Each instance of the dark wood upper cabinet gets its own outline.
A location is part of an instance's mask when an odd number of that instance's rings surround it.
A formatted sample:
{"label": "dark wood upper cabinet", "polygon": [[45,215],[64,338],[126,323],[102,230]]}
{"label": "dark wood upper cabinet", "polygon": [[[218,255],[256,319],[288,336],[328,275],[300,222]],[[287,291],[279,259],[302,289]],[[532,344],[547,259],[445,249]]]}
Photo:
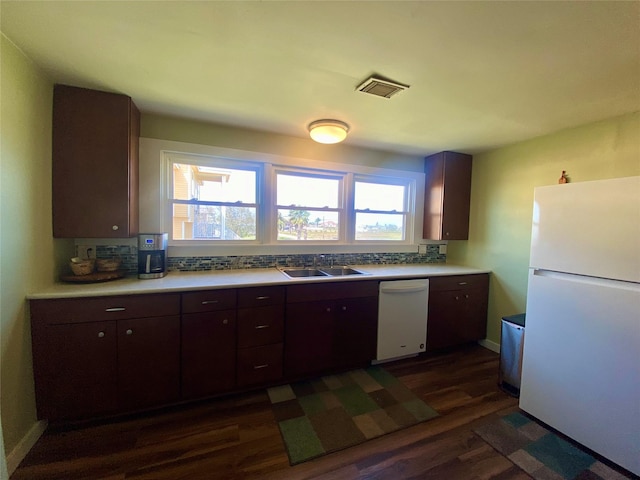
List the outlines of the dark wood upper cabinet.
{"label": "dark wood upper cabinet", "polygon": [[423,238],[434,240],[468,240],[471,185],[472,156],[466,154],[444,151],[425,158],[425,190]]}
{"label": "dark wood upper cabinet", "polygon": [[123,238],[138,235],[138,153],[140,113],[129,96],[61,85],[56,85],[54,89],[53,110],[53,142],[52,146],[53,166],[53,237],[72,238],[82,237],[97,238]]}

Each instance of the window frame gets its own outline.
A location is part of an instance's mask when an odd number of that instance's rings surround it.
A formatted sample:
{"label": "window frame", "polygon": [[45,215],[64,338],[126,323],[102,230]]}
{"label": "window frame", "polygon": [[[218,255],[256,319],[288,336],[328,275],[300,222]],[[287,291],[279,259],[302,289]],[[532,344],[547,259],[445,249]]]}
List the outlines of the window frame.
{"label": "window frame", "polygon": [[264,226],[270,233],[270,239],[272,244],[277,245],[298,245],[307,244],[330,245],[339,245],[346,244],[346,229],[347,215],[345,201],[345,178],[347,174],[343,172],[329,171],[321,169],[304,168],[279,165],[273,165],[272,168],[273,201],[266,207],[271,210],[271,219],[277,223],[278,210],[290,208],[292,205],[280,205],[276,203],[278,190],[277,179],[279,174],[319,179],[338,180],[338,195],[336,208],[325,207],[314,207],[300,206],[300,209],[311,211],[320,211],[337,212],[338,216],[338,238],[334,240],[311,241],[307,240],[290,240],[278,239],[278,232],[277,225],[271,223]]}
{"label": "window frame", "polygon": [[[424,185],[424,173],[415,171],[395,170],[364,166],[278,157],[272,155],[238,151],[238,157],[224,150],[224,156],[213,153],[194,153],[161,149],[160,153],[164,163],[162,183],[161,230],[170,232],[169,246],[178,249],[193,247],[210,248],[222,247],[219,254],[233,252],[235,247],[251,247],[254,254],[299,251],[314,251],[325,246],[340,249],[361,246],[367,251],[377,251],[380,247],[385,251],[407,251],[421,241],[416,238],[416,222],[421,214],[416,208],[421,196],[420,186]],[[174,163],[185,163],[212,167],[252,170],[256,172],[256,240],[173,240],[173,182],[172,169]],[[278,231],[276,222],[278,209],[276,188],[277,172],[292,172],[322,178],[341,178],[339,201],[342,205],[344,218],[340,220],[338,240],[277,240]],[[405,186],[404,240],[356,240],[356,211],[354,207],[356,181]]]}
{"label": "window frame", "polygon": [[[392,244],[397,245],[413,243],[414,229],[415,224],[414,219],[416,214],[415,210],[416,188],[415,181],[404,177],[387,176],[367,174],[353,174],[353,179],[352,183],[353,189],[353,203],[351,209],[353,216],[352,220],[349,225],[352,229],[351,236],[353,244]],[[403,240],[360,240],[356,239],[356,221],[358,213],[385,214],[401,214],[403,217]],[[376,184],[400,186],[404,187],[403,204],[403,210],[399,212],[395,210],[381,210],[359,209],[355,209],[356,193],[356,182]]]}
{"label": "window frame", "polygon": [[[244,245],[261,245],[262,241],[261,217],[264,217],[263,208],[263,176],[264,165],[259,162],[251,162],[214,156],[182,153],[165,152],[167,179],[165,183],[166,194],[165,198],[166,202],[163,207],[164,231],[169,231],[169,244],[184,246]],[[173,239],[173,209],[175,205],[188,205],[221,206],[255,208],[256,212],[256,236],[255,240],[177,239]],[[173,195],[174,180],[173,172],[175,164],[183,164],[214,168],[253,171],[255,175],[255,181],[256,203],[243,203],[233,202],[175,199]]]}

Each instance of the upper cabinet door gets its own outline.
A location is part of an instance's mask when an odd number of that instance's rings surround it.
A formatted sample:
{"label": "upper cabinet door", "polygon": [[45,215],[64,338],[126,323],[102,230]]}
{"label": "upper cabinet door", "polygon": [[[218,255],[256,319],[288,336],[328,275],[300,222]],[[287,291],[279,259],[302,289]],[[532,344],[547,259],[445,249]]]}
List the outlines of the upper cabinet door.
{"label": "upper cabinet door", "polygon": [[120,238],[136,236],[138,232],[138,147],[140,114],[129,96],[60,85],[56,85],[54,89],[53,112],[53,237],[67,237]]}
{"label": "upper cabinet door", "polygon": [[425,158],[425,197],[423,231],[423,238],[434,240],[468,240],[471,182],[472,156],[454,152],[441,152]]}

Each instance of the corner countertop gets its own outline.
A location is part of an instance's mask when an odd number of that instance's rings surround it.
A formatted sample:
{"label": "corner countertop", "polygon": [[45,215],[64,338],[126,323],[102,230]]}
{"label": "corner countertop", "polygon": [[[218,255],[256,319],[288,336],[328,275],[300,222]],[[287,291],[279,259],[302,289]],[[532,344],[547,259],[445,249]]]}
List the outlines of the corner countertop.
{"label": "corner countertop", "polygon": [[107,282],[86,284],[70,283],[57,283],[27,295],[27,299],[45,299],[70,298],[176,292],[199,290],[276,285],[288,285],[310,283],[374,280],[385,280],[419,278],[438,276],[490,273],[490,271],[476,268],[440,263],[434,264],[419,264],[349,265],[365,274],[364,275],[325,277],[290,278],[276,268],[219,270],[199,272],[169,272],[167,276],[159,279],[142,280],[132,276]]}

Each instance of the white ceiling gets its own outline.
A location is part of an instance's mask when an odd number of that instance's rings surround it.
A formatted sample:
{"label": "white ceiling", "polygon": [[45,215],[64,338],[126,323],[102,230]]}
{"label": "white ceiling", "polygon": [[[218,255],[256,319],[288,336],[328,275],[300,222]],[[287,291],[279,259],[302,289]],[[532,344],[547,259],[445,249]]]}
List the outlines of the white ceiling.
{"label": "white ceiling", "polygon": [[[81,1],[0,1],[1,31],[56,82],[125,93],[132,97],[142,112],[164,114],[303,137],[308,123],[321,118],[337,118],[352,125],[347,144],[421,155],[443,150],[475,153],[570,127],[640,110],[640,1],[569,2],[294,1]],[[359,92],[355,88],[372,73],[411,87],[388,100]]]}

